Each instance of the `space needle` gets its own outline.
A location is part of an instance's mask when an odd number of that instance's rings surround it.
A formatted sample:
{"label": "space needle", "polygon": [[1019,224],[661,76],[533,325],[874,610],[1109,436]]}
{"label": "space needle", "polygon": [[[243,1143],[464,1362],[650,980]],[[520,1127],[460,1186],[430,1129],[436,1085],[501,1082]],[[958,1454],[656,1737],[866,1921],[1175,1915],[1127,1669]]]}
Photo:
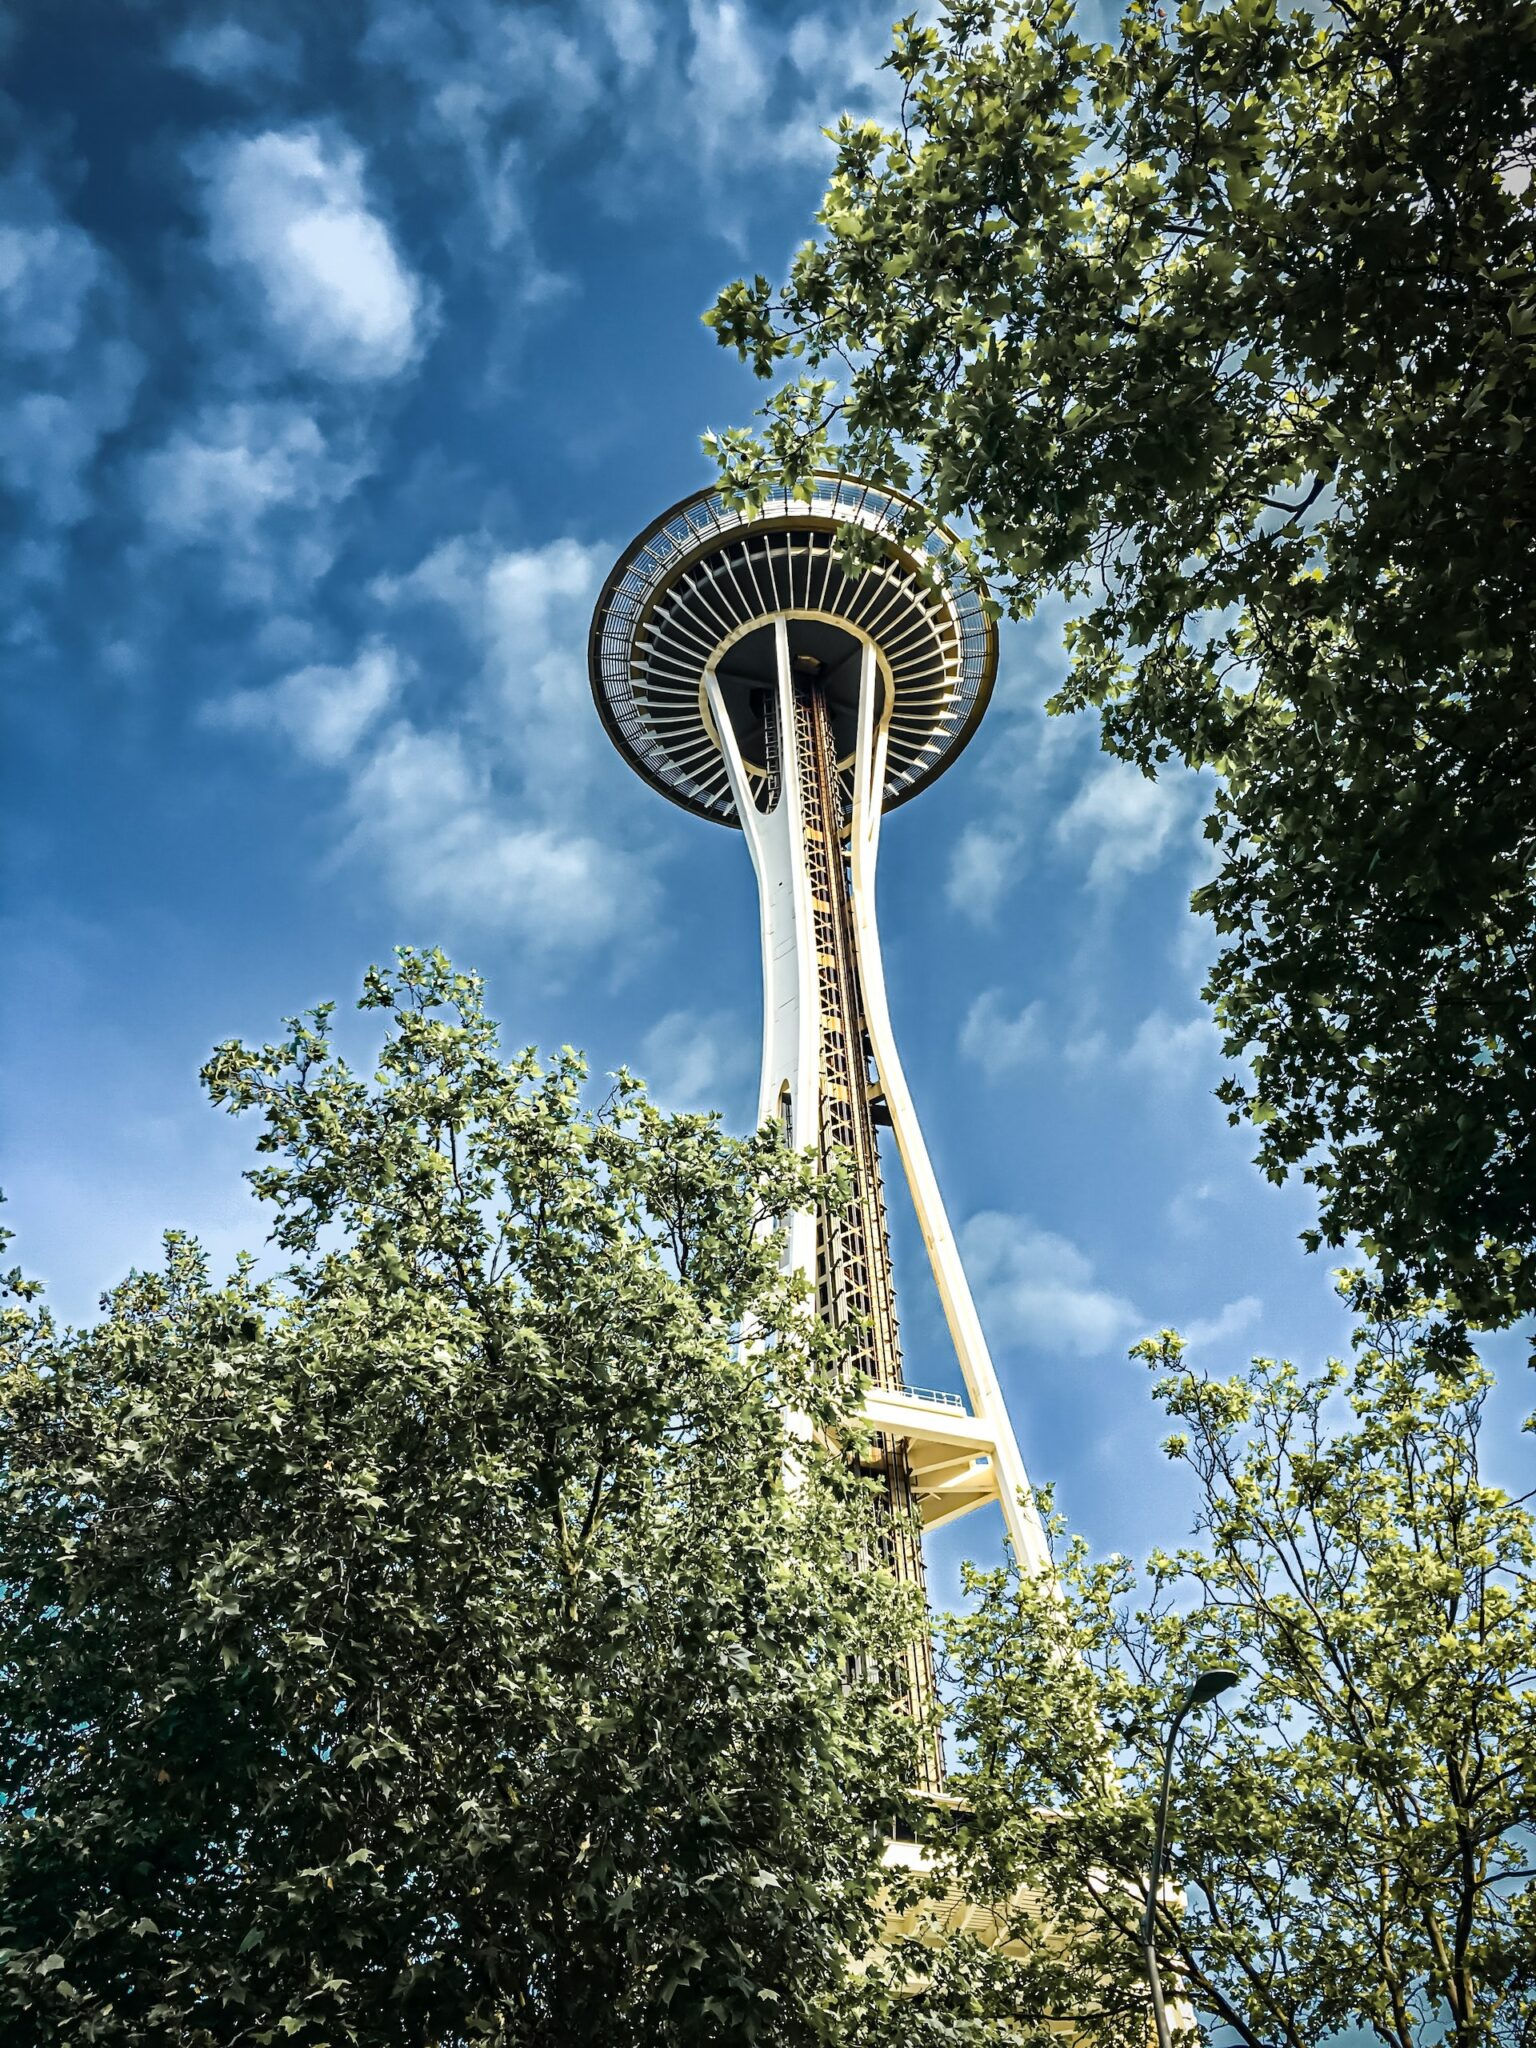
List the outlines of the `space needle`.
{"label": "space needle", "polygon": [[[901,1065],[889,1015],[874,901],[882,816],[925,790],[958,757],[985,711],[996,671],[996,631],[947,531],[931,525],[914,541],[911,503],[846,476],[818,476],[807,502],[782,494],[750,514],[730,509],[718,491],[695,495],[662,514],[624,552],[603,585],[591,627],[588,662],[598,711],[614,744],[646,782],[689,812],[744,832],[759,888],[764,1025],[758,1116],[830,1165],[840,1154],[852,1173],[847,1207],[796,1214],[786,1225],[784,1260],[813,1284],[818,1314],[846,1329],[867,1384],[863,1408],[890,1511],[886,1558],[894,1574],[926,1591],[923,1533],[996,1500],[1018,1561],[1031,1571],[1049,1568],[1043,1530]],[[967,1398],[908,1383],[899,1339],[882,1170],[881,1129],[889,1130],[930,1260]],[[936,1693],[931,1646],[925,1638],[898,1677],[909,1711],[926,1718]],[[868,566],[846,567],[838,529],[862,528]],[[943,1756],[936,1742],[924,1753],[920,1790],[940,1789]]]}

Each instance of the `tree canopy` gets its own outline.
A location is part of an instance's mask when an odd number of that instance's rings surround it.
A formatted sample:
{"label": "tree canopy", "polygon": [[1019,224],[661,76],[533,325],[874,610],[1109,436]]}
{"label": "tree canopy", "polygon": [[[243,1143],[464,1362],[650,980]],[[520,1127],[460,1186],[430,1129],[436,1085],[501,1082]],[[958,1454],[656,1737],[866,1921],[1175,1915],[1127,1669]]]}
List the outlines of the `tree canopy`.
{"label": "tree canopy", "polygon": [[1171,1333],[1141,1347],[1177,1431],[1167,1446],[1196,1482],[1196,1539],[1136,1571],[1124,1558],[1092,1563],[1080,1543],[1064,1551],[1057,1585],[1008,1569],[972,1575],[973,1611],[950,1622],[948,1655],[960,1695],[957,1733],[967,1767],[951,1781],[966,1814],[951,1844],[952,1870],[973,1898],[1048,1902],[1047,1912],[1001,1905],[1016,1954],[984,1987],[992,2011],[1046,2043],[1048,2017],[1070,2014],[1098,2048],[1143,2048],[1148,2030],[1139,1940],[1163,1737],[1174,1702],[1200,1667],[1237,1666],[1245,1683],[1184,1726],[1171,1795],[1169,1890],[1156,1916],[1164,1982],[1249,2048],[1308,2048],[1356,2028],[1386,2047],[1528,2045],[1536,2019],[1536,1533],[1530,1511],[1483,1476],[1478,1438],[1489,1376],[1474,1360],[1450,1370],[1425,1320],[1364,1332],[1355,1357],[1309,1378],[1273,1359],[1223,1380],[1189,1370]]}
{"label": "tree canopy", "polygon": [[1448,1292],[1466,1318],[1491,1326],[1536,1308],[1536,1068],[1530,1024],[1536,932],[1536,607],[1530,566],[1536,474],[1526,442],[1536,396],[1536,287],[1530,159],[1536,120],[1536,14],[1524,0],[1354,0],[1325,9],[1273,0],[1130,6],[1113,45],[1085,40],[1068,0],[952,0],[936,26],[902,22],[890,62],[904,87],[900,126],[844,121],[819,230],[783,283],[738,281],[708,315],[721,339],[774,379],[798,358],[808,373],[777,388],[760,429],[717,439],[727,490],[750,502],[826,461],[918,493],[929,512],[961,522],[969,554],[1016,612],[1056,589],[1075,601],[1070,670],[1051,708],[1098,707],[1106,747],[1153,775],[1174,757],[1220,778],[1207,827],[1218,869],[1194,899],[1221,937],[1209,990],[1234,1068],[1222,1095],[1258,1129],[1259,1161],[1274,1179],[1299,1170],[1317,1191],[1316,1243],[1363,1238],[1395,1294]]}
{"label": "tree canopy", "polygon": [[349,1069],[320,1010],[272,1046],[222,1046],[205,1071],[213,1101],[261,1120],[256,1185],[293,1268],[264,1281],[247,1262],[218,1286],[194,1242],[172,1234],[163,1271],[132,1275],[90,1329],[62,1329],[33,1301],[7,1310],[0,1421],[0,2029],[8,2043],[345,2044],[796,2042],[825,2039],[878,1922],[881,1838],[913,1770],[912,1728],[892,1707],[881,1661],[918,1618],[871,1556],[866,1494],[832,1441],[791,1433],[785,1411],[832,1430],[850,1394],[841,1352],[779,1269],[773,1219],[808,1198],[812,1169],[771,1137],[726,1138],[713,1118],[663,1116],[627,1077],[589,1108],[578,1057],[502,1059],[476,983],[434,955],[403,955],[397,973],[370,972],[362,1002],[388,1025],[375,1076]]}

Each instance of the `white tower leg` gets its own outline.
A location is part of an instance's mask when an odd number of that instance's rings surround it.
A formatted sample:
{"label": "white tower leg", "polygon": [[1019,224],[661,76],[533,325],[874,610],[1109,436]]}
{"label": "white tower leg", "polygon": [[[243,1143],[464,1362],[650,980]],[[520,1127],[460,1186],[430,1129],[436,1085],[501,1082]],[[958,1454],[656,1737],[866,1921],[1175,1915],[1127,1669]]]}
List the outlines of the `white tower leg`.
{"label": "white tower leg", "polygon": [[875,909],[875,871],[882,811],[886,734],[873,720],[876,697],[875,650],[866,643],[861,684],[850,843],[854,928],[866,1019],[880,1083],[906,1179],[975,1418],[989,1428],[996,1489],[1010,1540],[1021,1566],[1037,1572],[1049,1569],[1049,1552],[1035,1502],[898,1055],[889,1015]]}
{"label": "white tower leg", "polygon": [[[781,748],[782,794],[771,813],[758,810],[713,666],[706,677],[706,696],[758,882],[763,981],[763,1028],[758,1123],[783,1123],[791,1145],[797,1148],[816,1141],[819,1058],[816,961],[798,786],[799,768],[792,748]],[[789,1220],[786,1267],[804,1274],[814,1289],[816,1274],[816,1223],[813,1211],[801,1211]],[[778,728],[781,735],[791,732],[793,687],[785,619],[775,620]]]}
{"label": "white tower leg", "polygon": [[[850,843],[853,926],[863,1004],[880,1086],[970,1402],[969,1414],[950,1401],[917,1392],[870,1389],[865,1411],[874,1427],[905,1440],[925,1526],[930,1527],[996,1498],[1016,1557],[1030,1571],[1050,1568],[1045,1535],[899,1060],[889,1017],[875,912],[875,881],[888,733],[874,715],[879,692],[876,649],[864,638]],[[713,666],[705,677],[705,695],[759,886],[764,1000],[759,1122],[787,1120],[791,1143],[813,1143],[818,1129],[818,981],[795,749],[786,742],[793,722],[793,685],[786,618],[775,619],[781,797],[771,812],[759,811]],[[802,1211],[789,1223],[785,1264],[816,1281],[816,1218]]]}

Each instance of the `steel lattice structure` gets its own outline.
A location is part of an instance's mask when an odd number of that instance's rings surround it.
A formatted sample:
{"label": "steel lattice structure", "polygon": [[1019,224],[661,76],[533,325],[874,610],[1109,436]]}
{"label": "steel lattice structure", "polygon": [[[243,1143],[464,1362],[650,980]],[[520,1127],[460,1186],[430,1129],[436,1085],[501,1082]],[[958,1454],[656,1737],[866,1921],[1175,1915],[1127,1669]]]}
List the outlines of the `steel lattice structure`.
{"label": "steel lattice structure", "polygon": [[[820,1314],[853,1332],[888,1510],[885,1560],[901,1579],[924,1585],[922,1546],[916,1532],[997,1499],[1017,1556],[1032,1569],[1047,1569],[1045,1539],[891,1034],[875,914],[875,865],[882,815],[933,781],[965,744],[986,707],[996,668],[996,640],[979,589],[938,527],[913,544],[914,507],[852,479],[825,476],[805,504],[781,497],[748,517],[706,493],[664,513],[620,558],[600,594],[590,637],[591,680],[599,711],[613,741],[647,782],[695,814],[743,829],[759,883],[765,1016],[758,1119],[851,1164],[854,1198],[843,1212],[796,1215],[786,1226],[785,1262],[813,1279]],[[970,1404],[907,1386],[898,1332],[878,1131],[890,1127],[933,1270]],[[894,1679],[911,1711],[922,1716],[934,1698],[931,1648],[922,1644]],[[838,528],[862,528],[871,566],[845,569]],[[942,1757],[935,1743],[922,1770],[924,1790],[942,1784]]]}

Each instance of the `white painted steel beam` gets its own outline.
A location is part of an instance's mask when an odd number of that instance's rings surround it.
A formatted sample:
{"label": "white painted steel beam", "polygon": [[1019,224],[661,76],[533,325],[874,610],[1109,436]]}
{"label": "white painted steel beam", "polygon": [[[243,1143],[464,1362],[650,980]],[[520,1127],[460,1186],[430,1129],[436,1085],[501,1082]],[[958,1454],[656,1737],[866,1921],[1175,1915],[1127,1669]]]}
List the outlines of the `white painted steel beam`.
{"label": "white painted steel beam", "polygon": [[[1049,1554],[1034,1498],[930,1161],[891,1029],[875,913],[875,882],[889,721],[875,718],[882,680],[878,648],[846,620],[837,621],[863,644],[850,839],[853,923],[862,998],[880,1087],[970,1402],[970,1414],[900,1394],[870,1388],[863,1411],[871,1426],[906,1439],[926,1527],[997,1499],[1014,1553],[1029,1570],[1048,1570]],[[763,988],[763,1035],[758,1121],[783,1121],[793,1144],[813,1143],[818,1127],[819,1054],[816,963],[795,749],[793,745],[793,686],[786,614],[774,622],[781,795],[771,812],[758,809],[715,670],[738,631],[717,651],[704,678],[704,698],[758,880]],[[815,1281],[816,1222],[809,1210],[792,1217],[787,1230],[786,1265]],[[940,1472],[938,1453],[964,1447],[976,1464]],[[886,683],[887,714],[894,694]]]}
{"label": "white painted steel beam", "polygon": [[885,732],[875,721],[876,650],[867,643],[859,706],[850,845],[854,930],[866,1016],[876,1068],[905,1175],[974,1415],[992,1430],[998,1495],[1012,1547],[1021,1565],[1037,1573],[1050,1570],[1049,1551],[1041,1521],[902,1068],[890,1020],[875,911],[875,875],[883,804]]}

